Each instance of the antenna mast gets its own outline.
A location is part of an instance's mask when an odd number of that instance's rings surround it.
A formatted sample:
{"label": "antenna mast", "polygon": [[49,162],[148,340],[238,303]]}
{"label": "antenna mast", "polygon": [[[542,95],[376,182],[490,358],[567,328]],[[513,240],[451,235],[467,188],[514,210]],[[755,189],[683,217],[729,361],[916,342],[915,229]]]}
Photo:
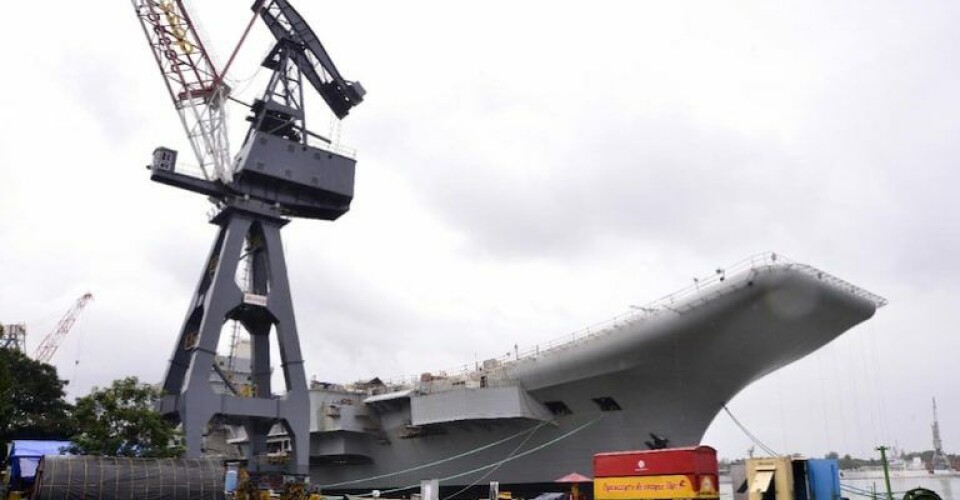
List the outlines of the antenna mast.
{"label": "antenna mast", "polygon": [[942,441],[940,434],[935,396],[932,400],[933,415],[932,432],[934,451],[931,461],[931,468],[933,471],[942,470],[951,470],[952,468],[948,459],[943,451]]}

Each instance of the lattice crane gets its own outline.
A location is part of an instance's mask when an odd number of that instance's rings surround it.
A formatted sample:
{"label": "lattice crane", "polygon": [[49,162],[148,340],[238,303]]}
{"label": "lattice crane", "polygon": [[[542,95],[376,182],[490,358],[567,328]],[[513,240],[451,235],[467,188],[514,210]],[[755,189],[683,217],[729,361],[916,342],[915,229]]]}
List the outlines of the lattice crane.
{"label": "lattice crane", "polygon": [[205,178],[209,180],[231,182],[230,150],[226,124],[225,106],[230,90],[223,82],[199,36],[186,8],[181,0],[131,0],[134,6],[175,108]]}
{"label": "lattice crane", "polygon": [[62,341],[67,335],[79,316],[86,306],[93,298],[92,293],[84,293],[64,315],[57,324],[54,330],[47,334],[37,348],[34,355],[34,359],[41,362],[46,363],[50,361],[56,352]]}

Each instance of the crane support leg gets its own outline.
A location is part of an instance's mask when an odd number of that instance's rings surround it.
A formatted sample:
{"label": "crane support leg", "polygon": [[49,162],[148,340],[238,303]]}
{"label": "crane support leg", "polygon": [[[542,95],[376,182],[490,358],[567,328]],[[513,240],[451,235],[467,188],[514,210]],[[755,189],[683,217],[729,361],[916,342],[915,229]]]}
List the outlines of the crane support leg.
{"label": "crane support leg", "polygon": [[[228,200],[212,222],[220,227],[188,310],[164,380],[164,394],[159,411],[183,425],[188,457],[195,458],[203,454],[203,433],[212,419],[243,427],[248,437],[247,455],[252,471],[306,475],[309,462],[309,398],[280,235],[281,228],[288,222],[273,207],[256,201]],[[229,320],[239,321],[251,335],[251,381],[240,394],[219,394],[214,391],[210,381],[223,324]],[[293,449],[292,456],[266,458],[266,440],[271,427],[279,423],[289,435]],[[277,396],[271,387],[270,336],[276,336],[286,392]],[[242,289],[236,278],[239,261],[246,256],[252,257],[251,278]]]}

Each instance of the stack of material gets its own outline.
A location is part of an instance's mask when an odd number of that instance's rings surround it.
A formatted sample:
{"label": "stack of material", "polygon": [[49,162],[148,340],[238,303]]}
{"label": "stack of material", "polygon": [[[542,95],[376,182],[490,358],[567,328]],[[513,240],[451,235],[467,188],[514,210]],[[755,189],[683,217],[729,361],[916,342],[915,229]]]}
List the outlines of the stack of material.
{"label": "stack of material", "polygon": [[160,459],[82,456],[46,456],[41,463],[37,476],[34,498],[39,500],[68,499],[163,500],[219,500],[224,498],[224,470],[219,460],[211,459]]}

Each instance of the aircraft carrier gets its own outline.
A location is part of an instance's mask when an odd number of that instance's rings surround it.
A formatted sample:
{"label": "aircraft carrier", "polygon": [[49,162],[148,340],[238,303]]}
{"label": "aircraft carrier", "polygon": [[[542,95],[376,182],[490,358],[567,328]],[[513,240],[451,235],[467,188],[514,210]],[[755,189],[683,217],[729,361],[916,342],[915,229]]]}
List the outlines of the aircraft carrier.
{"label": "aircraft carrier", "polygon": [[[177,150],[156,147],[149,167],[151,180],[205,196],[215,205],[211,222],[220,227],[187,310],[164,377],[159,412],[182,427],[187,458],[241,451],[253,475],[308,475],[327,492],[385,490],[403,494],[424,479],[439,479],[445,491],[495,479],[515,491],[532,491],[569,472],[589,472],[594,452],[697,444],[723,404],[755,380],[810,353],[871,316],[884,299],[816,269],[767,253],[722,270],[682,291],[558,342],[453,372],[428,372],[409,380],[374,380],[346,385],[316,382],[307,387],[280,231],[292,219],[335,220],[348,211],[353,200],[356,158],[339,144],[337,126],[332,139],[307,129],[303,88],[310,86],[338,120],[345,118],[367,93],[359,82],[344,78],[307,22],[287,0],[253,3],[253,16],[226,66],[217,68],[183,3],[131,0],[139,22],[203,176],[177,166]],[[230,150],[225,106],[234,99],[224,77],[255,19],[260,17],[276,41],[260,65],[271,73],[267,86],[249,106],[247,135],[238,153]],[[250,356],[237,367],[237,356],[218,357],[217,350],[227,320],[252,338]],[[271,387],[275,367],[283,376],[287,391],[280,396]],[[277,340],[280,365],[271,365],[271,339]]]}
{"label": "aircraft carrier", "polygon": [[[424,373],[410,380],[388,381],[374,380],[347,385],[313,381],[310,392],[310,476],[326,492],[371,492],[407,494],[424,479],[439,479],[445,493],[495,480],[511,491],[531,493],[555,488],[554,479],[574,471],[589,475],[594,452],[697,445],[722,406],[752,382],[815,351],[873,315],[885,299],[813,267],[770,253],[752,257],[653,303],[553,343],[499,359],[491,359],[457,372]],[[289,445],[276,432],[271,441],[281,449]]]}

